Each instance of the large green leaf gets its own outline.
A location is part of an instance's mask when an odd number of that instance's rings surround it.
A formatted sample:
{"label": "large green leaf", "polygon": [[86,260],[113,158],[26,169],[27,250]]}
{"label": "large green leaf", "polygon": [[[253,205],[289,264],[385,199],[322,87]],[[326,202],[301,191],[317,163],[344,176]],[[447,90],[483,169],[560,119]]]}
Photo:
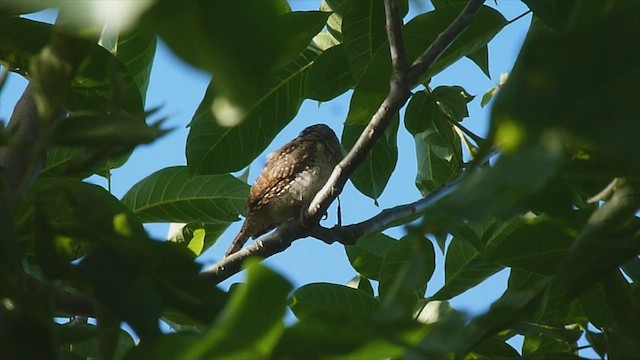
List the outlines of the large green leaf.
{"label": "large green leaf", "polygon": [[488,46],[485,46],[466,56],[475,63],[483,72],[488,78],[491,78],[489,67],[489,61]]}
{"label": "large green leaf", "polygon": [[352,266],[361,274],[370,279],[379,280],[380,272],[385,254],[395,243],[396,240],[382,233],[373,233],[359,238],[355,245],[349,245],[345,246],[346,253]]}
{"label": "large green leaf", "polygon": [[566,26],[567,20],[570,18],[574,8],[578,2],[574,0],[562,1],[529,0],[522,0],[529,7],[536,17],[544,21],[547,26],[561,29]]}
{"label": "large green leaf", "polygon": [[51,142],[56,145],[102,149],[108,153],[119,155],[130,150],[138,144],[148,144],[165,134],[165,130],[160,129],[160,121],[148,126],[144,120],[145,114],[139,114],[131,115],[125,112],[114,111],[110,113],[78,113],[67,118],[57,126]]}
{"label": "large green leaf", "polygon": [[372,0],[364,0],[362,1],[347,1],[344,11],[342,21],[342,27],[343,43],[345,44],[348,61],[355,80],[360,78],[379,46],[386,41],[385,20],[384,6],[382,1]]}
{"label": "large green leaf", "polygon": [[322,318],[306,318],[287,328],[273,354],[273,358],[282,359],[305,359],[310,357],[315,358],[372,359],[400,358],[429,330],[414,322],[394,323],[374,322],[358,319],[352,322],[350,317],[337,317],[326,316]]}
{"label": "large green leaf", "polygon": [[330,12],[332,13],[327,20],[327,29],[333,38],[342,43],[342,28],[343,16],[347,0],[323,0],[320,6],[320,10]]}
{"label": "large green leaf", "polygon": [[451,242],[447,250],[445,261],[445,285],[430,298],[438,300],[446,300],[458,295],[479,284],[487,278],[501,270],[504,266],[490,262],[484,261],[479,253],[467,242],[454,237]]}
{"label": "large green leaf", "polygon": [[[242,114],[249,112],[267,93],[272,91],[271,72],[295,59],[309,46],[311,39],[325,26],[329,13],[319,12],[290,12],[289,5],[285,0],[269,1],[254,0],[237,2],[214,2],[203,0],[190,0],[182,2],[178,7],[173,1],[158,1],[147,15],[160,35],[179,56],[194,65],[210,71],[215,75],[218,92],[224,97],[226,104],[232,106]],[[242,116],[236,116],[237,123],[243,120]],[[206,107],[211,108],[210,101]]]}
{"label": "large green leaf", "polygon": [[[621,173],[636,174],[640,166],[640,154],[635,135],[640,129],[637,115],[640,111],[640,103],[634,99],[640,97],[640,89],[628,86],[629,79],[640,79],[640,65],[634,60],[640,56],[640,48],[628,45],[624,39],[640,36],[640,25],[637,21],[640,11],[635,3],[630,1],[603,1],[583,6],[582,2],[577,2],[561,29],[552,30],[539,21],[534,22],[507,83],[498,94],[492,113],[491,134],[496,144],[508,151],[531,142],[537,143],[540,148],[549,147],[553,143],[570,150],[572,155],[584,152],[580,155],[583,171],[610,177],[612,173],[617,175]],[[583,74],[598,69],[598,82]],[[518,129],[516,137],[510,135],[509,129]]]}
{"label": "large green leaf", "polygon": [[79,270],[88,281],[93,290],[96,299],[107,306],[110,311],[114,311],[132,326],[136,333],[143,341],[152,340],[160,334],[158,321],[162,310],[162,299],[151,277],[134,268],[120,257],[110,250],[105,250],[92,253],[83,258],[79,266]]}
{"label": "large green leaf", "polygon": [[[382,194],[397,163],[398,158],[397,139],[397,132],[399,124],[397,117],[387,129],[382,137],[380,137],[363,162],[354,172],[350,178],[355,187],[361,192],[375,201]],[[342,135],[342,143],[345,148],[349,148],[354,145],[366,126],[362,124],[345,124]]]}
{"label": "large green leaf", "polygon": [[117,36],[118,37],[114,54],[126,67],[133,78],[139,90],[144,105],[152,67],[156,49],[156,34],[149,28],[144,26],[140,26]]}
{"label": "large green leaf", "polygon": [[[90,47],[88,59],[72,81],[71,90],[67,95],[65,106],[68,110],[88,109],[101,110],[120,108],[131,113],[143,113],[143,102],[141,94],[131,73],[118,59],[101,46],[95,44]],[[10,64],[12,70],[27,76],[30,58],[35,55],[48,43],[51,38],[54,27],[48,24],[21,18],[3,18],[0,22],[0,59]]]}
{"label": "large green leaf", "polygon": [[462,169],[462,149],[459,137],[454,133],[451,121],[458,121],[468,114],[466,105],[467,101],[466,92],[461,87],[438,87],[432,92],[419,91],[413,95],[407,107],[405,115],[405,124],[410,132],[415,136],[418,170],[415,184],[424,195],[455,177],[456,173]]}
{"label": "large green leaf", "polygon": [[411,234],[402,238],[391,247],[385,254],[380,273],[379,295],[383,306],[402,311],[406,315],[412,315],[418,300],[423,299],[427,287],[427,283],[432,276],[435,269],[435,254],[433,244],[423,236]]}
{"label": "large green leaf", "polygon": [[602,282],[606,300],[606,307],[612,316],[613,324],[609,344],[611,348],[610,353],[611,357],[632,357],[640,351],[640,324],[634,320],[640,317],[640,301],[631,294],[632,287],[624,278],[620,272],[615,270]]}
{"label": "large green leaf", "polygon": [[[90,357],[96,358],[101,356],[100,349],[100,344],[98,336],[98,330],[95,325],[71,321],[65,324],[55,324],[54,330],[63,354],[71,358],[74,356],[85,358]],[[119,329],[118,334],[117,347],[115,350],[115,358],[122,358],[135,344],[130,334],[123,329]]]}
{"label": "large green leaf", "polygon": [[238,289],[233,292],[224,311],[217,320],[217,324],[203,335],[202,340],[192,346],[183,348],[185,358],[194,359],[208,357],[232,356],[236,358],[244,358],[267,357],[276,343],[284,328],[282,321],[286,307],[287,296],[291,288],[291,284],[282,277],[264,266],[254,262],[247,268],[247,282]]}
{"label": "large green leaf", "polygon": [[239,115],[241,119],[239,125],[231,127],[222,125],[229,119],[222,119],[212,111],[212,103],[225,100],[216,79],[212,81],[203,100],[197,110],[192,120],[186,148],[187,163],[191,172],[195,174],[217,174],[240,170],[250,164],[258,154],[262,152],[283,127],[291,121],[296,114],[302,102],[305,77],[307,71],[313,63],[315,55],[312,51],[306,51],[295,61],[271,75],[269,89],[245,112]]}
{"label": "large green leaf", "polygon": [[365,319],[371,316],[375,310],[379,307],[379,302],[370,295],[357,289],[341,285],[326,283],[314,283],[305,285],[295,291],[291,296],[289,301],[289,305],[296,316],[301,320],[319,317],[338,319],[345,318]]}
{"label": "large green leaf", "polygon": [[[514,153],[502,154],[497,160],[494,166],[480,166],[465,172],[455,189],[440,199],[438,203],[426,210],[423,222],[423,230],[434,231],[439,228],[460,224],[464,220],[482,221],[491,218],[508,218],[525,208],[541,206],[547,209],[551,208],[559,213],[570,211],[571,203],[570,192],[554,179],[564,160],[564,155],[559,147],[544,148],[529,146],[518,150]],[[533,195],[541,192],[547,195],[543,200],[538,196]]]}
{"label": "large green leaf", "polygon": [[316,58],[313,65],[310,70],[305,83],[305,97],[321,101],[328,101],[347,91],[354,84],[353,77],[347,63],[346,55],[344,45],[337,45],[326,50]]}
{"label": "large green leaf", "polygon": [[[45,216],[54,234],[101,244],[108,244],[116,246],[133,247],[137,246],[128,238],[147,238],[141,224],[135,221],[135,217],[130,210],[103,188],[99,186],[82,182],[75,179],[61,179],[51,178],[38,180],[33,186],[23,205],[19,209],[16,215],[16,222],[21,233],[27,233],[31,231],[31,222],[37,207]],[[116,244],[112,238],[108,243],[104,240],[112,235],[125,240]]]}
{"label": "large green leaf", "polygon": [[519,227],[509,234],[503,237],[498,241],[491,241],[488,247],[486,260],[495,262],[507,266],[545,275],[553,275],[556,271],[559,264],[571,246],[576,235],[575,230],[554,222],[545,216],[541,216],[531,220],[528,224]]}
{"label": "large green leaf", "polygon": [[204,175],[192,177],[185,166],[177,166],[163,169],[142,180],[131,188],[121,201],[128,207],[144,222],[181,222],[185,223],[194,221],[211,222],[228,222],[237,220],[237,215],[243,212],[246,199],[248,195],[249,186],[231,175]]}

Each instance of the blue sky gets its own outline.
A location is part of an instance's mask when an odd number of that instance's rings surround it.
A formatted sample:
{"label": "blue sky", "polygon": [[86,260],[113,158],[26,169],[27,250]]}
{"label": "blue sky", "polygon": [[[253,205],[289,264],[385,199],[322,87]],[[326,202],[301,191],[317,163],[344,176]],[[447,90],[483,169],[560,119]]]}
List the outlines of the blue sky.
{"label": "blue sky", "polygon": [[[167,126],[176,129],[156,142],[137,149],[125,165],[113,171],[112,190],[115,196],[122,197],[131,186],[151,173],[168,166],[186,164],[184,151],[188,124],[203,96],[211,75],[194,68],[177,58],[164,44],[159,42],[146,102],[148,108],[161,107],[160,116],[168,116]],[[432,79],[431,88],[441,85],[460,85],[476,97],[469,105],[470,116],[462,124],[480,135],[486,134],[490,107],[481,109],[480,100],[485,91],[495,86],[501,74],[510,72],[531,20],[529,15],[504,28],[489,45],[490,70],[492,79],[488,79],[470,60],[463,59]],[[335,244],[330,246],[312,239],[303,239],[296,242],[284,252],[266,260],[266,264],[284,275],[296,286],[314,282],[346,283],[356,274],[349,264],[343,246]],[[378,201],[379,207],[370,199],[362,195],[349,183],[341,196],[343,223],[347,224],[364,220],[376,214],[383,209],[414,201],[421,196],[414,184],[416,165],[413,137],[401,126],[398,137],[399,162],[386,190]],[[321,122],[328,124],[340,135],[342,124],[348,111],[350,92],[330,102],[321,104],[308,100],[304,102],[297,116],[258,158],[251,167],[249,181],[253,180],[264,164],[267,154],[293,138],[306,126]],[[508,272],[504,271],[475,288],[452,300],[452,305],[460,310],[478,314],[500,296],[506,285]],[[0,96],[0,119],[8,119],[14,104],[27,82],[16,75],[10,77]],[[200,257],[199,262],[209,266],[221,257],[240,226],[239,222],[229,228],[214,247]],[[505,0],[499,2],[498,10],[510,21],[528,9],[519,1]],[[443,283],[443,256],[438,250],[436,272],[429,284],[427,294],[433,294]],[[317,10],[320,2],[314,0],[290,0],[293,10]],[[166,238],[168,224],[152,224],[147,227],[152,236],[159,239]],[[425,2],[411,1],[412,11],[408,16],[426,10]],[[335,204],[330,210],[329,218],[323,221],[324,226],[333,226],[335,222]],[[388,235],[399,238],[404,234],[402,227],[386,231]],[[221,285],[226,288],[232,283],[243,279],[240,273]],[[92,177],[90,181],[106,186],[104,178]],[[496,6],[491,0],[487,5]]]}

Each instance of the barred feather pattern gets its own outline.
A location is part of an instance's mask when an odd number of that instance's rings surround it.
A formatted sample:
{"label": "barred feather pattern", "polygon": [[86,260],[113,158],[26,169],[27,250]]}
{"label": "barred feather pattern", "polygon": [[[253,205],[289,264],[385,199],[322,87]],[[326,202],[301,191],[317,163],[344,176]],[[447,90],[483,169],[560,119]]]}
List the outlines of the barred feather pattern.
{"label": "barred feather pattern", "polygon": [[334,132],[325,124],[316,124],[306,128],[294,139],[269,155],[265,166],[251,188],[246,205],[246,217],[241,229],[226,252],[225,257],[240,250],[249,238],[256,238],[271,230],[282,223],[300,216],[303,209],[307,208],[316,194],[324,185],[330,176],[334,168],[344,156],[344,151]]}

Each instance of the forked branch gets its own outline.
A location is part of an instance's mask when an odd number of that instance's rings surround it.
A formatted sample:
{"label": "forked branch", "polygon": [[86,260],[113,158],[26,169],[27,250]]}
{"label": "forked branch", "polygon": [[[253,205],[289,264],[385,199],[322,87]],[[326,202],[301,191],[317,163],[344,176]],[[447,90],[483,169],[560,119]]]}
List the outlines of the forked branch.
{"label": "forked branch", "polygon": [[[438,59],[463,31],[469,27],[485,0],[470,0],[461,13],[412,64],[408,67],[402,34],[402,22],[396,0],[384,0],[386,19],[386,28],[392,62],[392,73],[390,81],[390,91],[353,147],[335,168],[330,178],[311,203],[305,215],[307,219],[306,223],[318,224],[321,217],[328,209],[330,205],[342,191],[346,183],[356,168],[360,166],[380,136],[382,136],[395,115],[406,103],[410,97],[411,90]],[[354,243],[356,239],[352,238],[357,232],[343,232],[343,239],[338,234],[338,230],[324,229],[318,226],[314,229],[304,228],[298,221],[294,221],[261,238],[252,245],[233,255],[223,259],[203,272],[203,276],[211,278],[219,282],[238,272],[243,261],[251,256],[267,257],[286,249],[294,240],[308,236],[314,236],[327,241],[337,241],[343,243]],[[388,219],[400,219],[409,210],[415,209],[415,203],[431,201],[429,196],[414,203],[390,209],[371,219],[366,227],[362,225],[360,229],[365,229],[370,232],[375,230],[370,224],[378,224],[379,216]],[[328,234],[325,230],[332,230],[333,234]]]}

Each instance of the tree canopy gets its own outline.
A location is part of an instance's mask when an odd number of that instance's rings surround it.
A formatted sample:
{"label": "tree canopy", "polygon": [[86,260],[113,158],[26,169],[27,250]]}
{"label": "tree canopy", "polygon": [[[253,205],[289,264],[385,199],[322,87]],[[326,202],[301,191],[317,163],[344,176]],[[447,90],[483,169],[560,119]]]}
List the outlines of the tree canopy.
{"label": "tree canopy", "polygon": [[[429,7],[406,0],[323,0],[318,11],[292,11],[286,0],[206,1],[131,1],[119,15],[100,7],[110,2],[31,1],[0,2],[0,91],[10,71],[30,81],[0,136],[0,352],[3,358],[103,358],[107,359],[306,358],[582,358],[586,351],[601,358],[632,358],[640,354],[640,218],[640,149],[635,142],[640,132],[640,62],[640,7],[635,0],[567,1],[523,0],[534,16],[511,74],[483,96],[473,97],[460,85],[432,87],[431,78],[466,57],[489,77],[489,41],[519,18],[507,20],[496,3],[479,0],[431,0]],[[327,103],[346,93],[350,94],[349,110],[340,133],[347,154],[304,214],[204,270],[196,258],[214,245],[230,224],[240,219],[250,187],[242,173],[296,116],[304,99]],[[186,165],[162,168],[140,181],[120,199],[85,179],[95,174],[109,178],[111,170],[122,166],[139,145],[153,143],[170,131],[145,102],[158,38],[185,62],[214,76],[190,122],[185,152]],[[365,221],[323,228],[319,221],[350,179],[357,192],[377,201],[398,165],[408,162],[398,154],[397,135],[406,129],[415,140],[417,178],[404,181],[422,194],[411,203],[398,203]],[[260,261],[286,250],[293,241],[309,237],[343,246],[356,278],[348,284],[317,282],[297,287]],[[503,269],[509,269],[507,289],[487,312],[473,317],[448,303]],[[471,101],[492,105],[488,134],[475,134],[463,124]],[[183,223],[187,225],[167,240],[153,239],[144,228],[145,223]],[[436,251],[445,254],[443,287],[428,298],[425,293],[436,267]],[[22,15],[57,7],[55,25],[28,19]],[[242,270],[247,279],[225,291],[218,284]],[[383,231],[402,227],[406,235],[396,240]],[[518,335],[524,339],[517,349],[509,340]],[[288,308],[297,320],[284,322]]]}

